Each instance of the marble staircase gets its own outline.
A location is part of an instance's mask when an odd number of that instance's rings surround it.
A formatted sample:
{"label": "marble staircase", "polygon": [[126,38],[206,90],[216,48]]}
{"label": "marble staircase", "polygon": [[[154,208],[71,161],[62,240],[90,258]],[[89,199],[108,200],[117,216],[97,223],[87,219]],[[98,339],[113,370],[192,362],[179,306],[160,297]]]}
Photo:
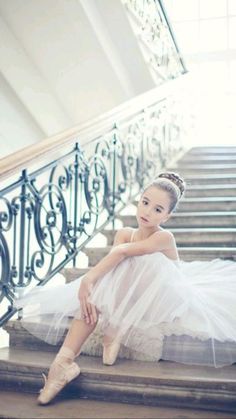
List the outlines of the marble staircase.
{"label": "marble staircase", "polygon": [[[112,367],[102,366],[101,355],[102,351],[100,334],[98,327],[84,346],[83,353],[78,359],[82,372],[81,376],[68,386],[63,393],[63,397],[72,393],[77,397],[115,402],[154,406],[164,406],[181,408],[204,409],[221,412],[236,412],[236,364],[220,368],[189,366],[172,362],[162,361],[157,362],[135,351],[122,347],[116,364]],[[236,259],[236,147],[195,147],[187,152],[172,169],[185,177],[188,186],[185,196],[177,211],[166,225],[175,235],[181,259],[188,261],[195,260],[210,260],[214,258]],[[10,335],[10,347],[0,349],[0,388],[11,391],[36,393],[42,385],[41,373],[47,370],[57,348],[38,340],[27,332],[17,320],[12,320],[4,327]],[[84,251],[88,257],[88,268],[64,268],[62,274],[70,281],[86,272],[90,267],[95,265],[110,249],[116,231],[106,229],[101,233],[106,237],[107,243],[105,247],[86,247]],[[130,214],[128,206],[124,213],[117,216],[124,225],[136,226],[135,209],[138,201],[134,201],[130,207]]]}

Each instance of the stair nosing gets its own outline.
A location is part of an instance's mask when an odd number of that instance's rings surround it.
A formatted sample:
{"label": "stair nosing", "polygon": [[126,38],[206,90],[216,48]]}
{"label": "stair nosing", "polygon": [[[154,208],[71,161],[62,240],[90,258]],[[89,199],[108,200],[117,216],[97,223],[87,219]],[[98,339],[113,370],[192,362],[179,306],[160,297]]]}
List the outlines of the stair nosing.
{"label": "stair nosing", "polygon": [[[179,211],[175,213],[173,213],[171,217],[182,216],[186,217],[187,216],[205,216],[211,216],[211,217],[215,215],[216,216],[223,216],[221,215],[229,216],[231,215],[236,216],[236,211],[195,211],[189,212],[191,211],[183,212],[184,211],[180,212]],[[116,218],[123,217],[136,217],[136,215],[134,214],[118,214],[118,217]]]}
{"label": "stair nosing", "polygon": [[[227,246],[221,247],[211,247],[207,246],[203,247],[196,246],[192,247],[188,246],[183,246],[185,247],[181,247],[181,250],[190,250],[194,249],[195,250],[199,250],[203,251],[204,250],[225,251],[235,251],[236,253],[236,247],[225,247]],[[94,246],[90,248],[91,247],[85,247],[85,252],[88,250],[94,250],[96,251],[100,249],[104,250],[112,248],[112,245],[106,245],[108,246],[100,247],[96,247]]]}
{"label": "stair nosing", "polygon": [[[164,371],[164,367],[161,371],[162,366],[172,366],[174,362],[168,361],[153,361],[149,362],[123,359],[118,359],[116,365],[107,367],[103,365],[99,357],[84,355],[80,355],[78,362],[80,365],[82,373],[91,374],[97,376],[101,375],[123,379],[132,375],[138,380],[148,379],[149,380],[161,381],[164,383],[168,380],[179,382],[185,381],[187,382],[194,381],[198,384],[212,383],[212,377],[203,377],[200,375],[193,377],[189,377],[185,374],[179,377],[177,376],[173,379],[173,370],[170,368],[169,372]],[[20,361],[12,359],[1,359],[1,348],[0,350],[0,360],[1,370],[14,372],[14,367],[17,365],[25,371],[25,367],[30,368],[35,371],[42,370],[42,367],[48,369],[54,354],[48,353],[49,358],[36,365],[31,361]],[[198,366],[184,365],[179,363],[175,363],[176,368],[181,375],[182,375],[184,367],[187,371],[189,368],[198,371]],[[224,377],[223,380],[220,376],[214,379],[216,385],[222,382],[233,383],[236,389],[236,377],[235,379]],[[10,352],[17,355],[24,351],[24,356],[28,353],[32,358],[32,351],[26,351],[22,349],[11,349]],[[224,370],[233,369],[236,371],[236,363],[232,366],[222,367],[226,369]],[[34,351],[33,356],[38,357],[38,353],[46,353],[42,351]],[[131,373],[127,371],[127,364],[131,365]],[[154,375],[153,371],[153,365],[155,366],[157,375]],[[217,375],[218,371],[214,369],[210,372]],[[94,362],[99,362],[99,365],[91,366]],[[148,371],[144,373],[139,373],[144,369]],[[139,369],[135,370],[137,365],[139,365]],[[86,361],[88,361],[88,365],[86,365]]]}

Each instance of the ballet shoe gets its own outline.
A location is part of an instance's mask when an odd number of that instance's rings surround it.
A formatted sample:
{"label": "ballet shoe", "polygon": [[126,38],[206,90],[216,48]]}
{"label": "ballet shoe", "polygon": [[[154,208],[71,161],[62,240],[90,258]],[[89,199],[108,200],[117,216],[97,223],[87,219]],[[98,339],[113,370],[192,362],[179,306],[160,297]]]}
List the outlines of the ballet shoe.
{"label": "ballet shoe", "polygon": [[[51,371],[49,371],[48,378],[43,373],[44,383],[44,387],[40,390],[40,394],[37,400],[39,405],[45,405],[49,403],[65,386],[67,384],[74,379],[80,374],[80,369],[78,365],[74,362],[67,366],[63,366],[58,364],[55,367],[55,363],[52,367]],[[54,368],[57,371],[53,371]]]}
{"label": "ballet shoe", "polygon": [[120,347],[120,342],[118,341],[114,341],[109,343],[105,343],[103,340],[103,364],[106,365],[113,365],[115,362],[117,358]]}

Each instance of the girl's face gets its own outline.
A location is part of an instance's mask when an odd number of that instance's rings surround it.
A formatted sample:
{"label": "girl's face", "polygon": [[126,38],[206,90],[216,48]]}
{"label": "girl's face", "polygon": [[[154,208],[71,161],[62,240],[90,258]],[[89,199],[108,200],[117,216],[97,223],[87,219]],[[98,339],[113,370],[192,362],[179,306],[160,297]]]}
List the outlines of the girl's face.
{"label": "girl's face", "polygon": [[139,226],[150,228],[158,226],[168,220],[170,216],[169,210],[170,206],[170,198],[167,192],[162,190],[155,186],[149,186],[142,195],[138,204],[136,216]]}

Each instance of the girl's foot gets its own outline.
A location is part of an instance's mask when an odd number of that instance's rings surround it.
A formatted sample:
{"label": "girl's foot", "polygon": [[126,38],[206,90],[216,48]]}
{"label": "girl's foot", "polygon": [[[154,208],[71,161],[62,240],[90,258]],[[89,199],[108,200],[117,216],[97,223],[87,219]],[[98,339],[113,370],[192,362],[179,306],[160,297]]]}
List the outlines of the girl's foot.
{"label": "girl's foot", "polygon": [[61,365],[54,361],[49,370],[48,378],[43,374],[44,379],[45,383],[44,387],[40,390],[40,394],[38,398],[38,403],[42,405],[48,404],[65,386],[67,384],[74,379],[80,374],[80,369],[78,365],[74,362],[69,365],[65,366]]}
{"label": "girl's foot", "polygon": [[120,347],[120,342],[117,340],[113,340],[113,341],[106,336],[105,336],[103,340],[103,364],[106,365],[112,365],[115,363]]}

